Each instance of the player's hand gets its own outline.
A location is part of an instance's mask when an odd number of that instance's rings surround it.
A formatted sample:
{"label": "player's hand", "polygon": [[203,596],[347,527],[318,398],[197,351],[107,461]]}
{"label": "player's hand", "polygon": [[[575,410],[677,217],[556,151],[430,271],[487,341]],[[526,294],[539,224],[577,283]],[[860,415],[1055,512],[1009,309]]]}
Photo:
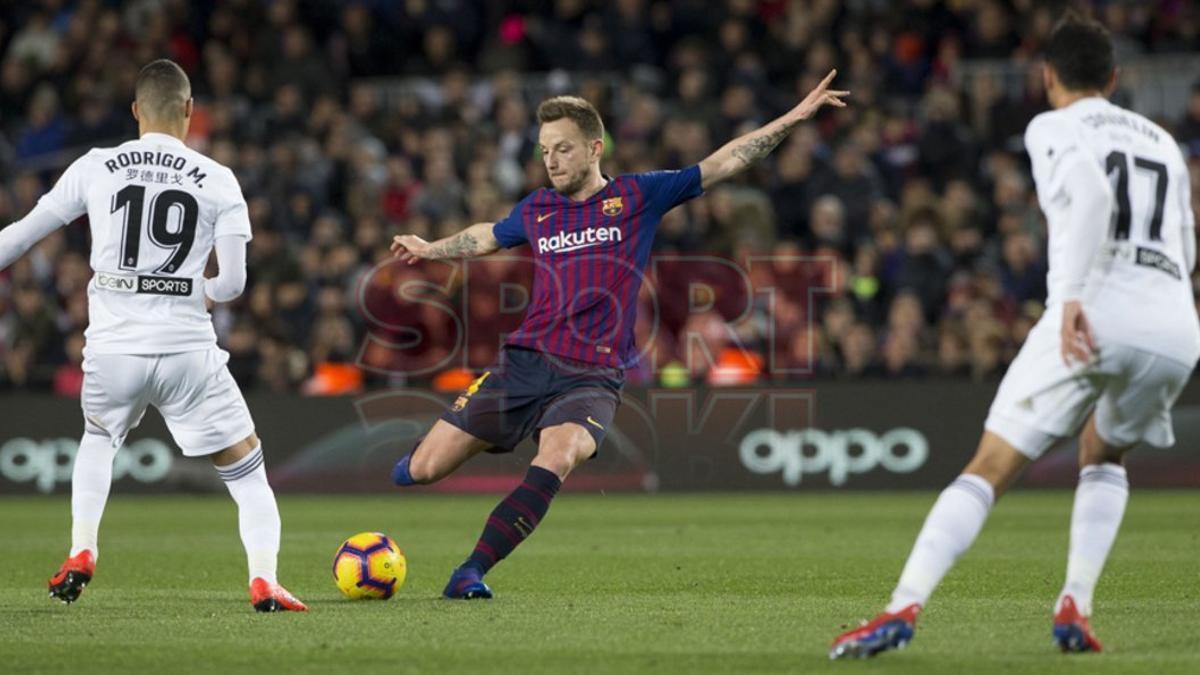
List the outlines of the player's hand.
{"label": "player's hand", "polygon": [[829,105],[836,107],[845,107],[846,103],[840,99],[850,95],[850,91],[828,89],[837,74],[837,70],[833,69],[792,111],[795,116],[802,120],[811,118],[822,106]]}
{"label": "player's hand", "polygon": [[390,249],[394,255],[410,265],[414,264],[421,259],[429,257],[431,246],[427,241],[415,235],[397,235],[393,239]]}
{"label": "player's hand", "polygon": [[1092,331],[1079,301],[1069,301],[1064,303],[1061,332],[1061,351],[1064,362],[1069,366],[1073,357],[1081,363],[1088,363],[1097,351]]}

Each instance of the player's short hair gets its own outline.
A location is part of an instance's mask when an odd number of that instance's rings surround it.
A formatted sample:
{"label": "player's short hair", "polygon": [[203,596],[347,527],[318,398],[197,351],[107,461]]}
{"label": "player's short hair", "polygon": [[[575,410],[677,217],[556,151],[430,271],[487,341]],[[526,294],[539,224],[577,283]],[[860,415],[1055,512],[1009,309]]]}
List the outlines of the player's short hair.
{"label": "player's short hair", "polygon": [[600,115],[594,106],[583,98],[572,96],[558,96],[544,100],[537,109],[537,117],[539,124],[550,122],[565,118],[572,120],[581,130],[589,140],[602,139],[604,135],[604,127]]}
{"label": "player's short hair", "polygon": [[1054,68],[1059,80],[1067,89],[1075,91],[1102,90],[1108,85],[1115,63],[1114,49],[1109,32],[1103,25],[1093,19],[1086,19],[1074,12],[1068,12],[1054,29],[1045,50],[1046,61]]}
{"label": "player's short hair", "polygon": [[141,113],[155,120],[176,120],[185,116],[187,102],[191,97],[190,79],[179,65],[168,59],[158,59],[147,64],[140,70],[135,87],[135,97]]}

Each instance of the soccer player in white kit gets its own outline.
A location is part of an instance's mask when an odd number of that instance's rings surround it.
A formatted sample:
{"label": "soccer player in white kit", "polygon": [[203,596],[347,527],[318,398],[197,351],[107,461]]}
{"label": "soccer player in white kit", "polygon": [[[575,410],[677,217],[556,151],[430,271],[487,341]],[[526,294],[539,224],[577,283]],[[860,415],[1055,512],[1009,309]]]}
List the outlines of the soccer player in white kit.
{"label": "soccer player in white kit", "polygon": [[1030,463],[1061,439],[1079,433],[1079,476],[1071,520],[1066,579],[1054,607],[1053,639],[1064,652],[1101,651],[1089,625],[1093,591],[1118,530],[1130,491],[1122,458],[1139,441],[1166,448],[1174,444],[1170,410],[1200,356],[1200,334],[1190,277],[1197,256],[1188,172],[1178,144],[1162,128],[1142,116],[1107,102],[1116,81],[1111,40],[1102,25],[1071,16],[1056,28],[1047,47],[1044,80],[1052,111],[1038,115],[1027,128],[1025,140],[1049,232],[1048,307],[1005,375],[991,407],[977,453],[959,477],[943,491],[925,521],[886,610],[874,620],[836,638],[830,657],[869,656],[908,643],[917,615],[947,571],[976,538],[994,502]]}
{"label": "soccer player in white kit", "polygon": [[[72,474],[72,546],[67,560],[49,583],[50,596],[73,603],[94,575],[99,525],[110,489],[113,461],[128,432],[138,425],[148,405],[158,409],[185,456],[208,456],[238,505],[240,535],[248,557],[251,601],[257,611],[306,610],[304,605],[276,582],[276,561],[280,539],[280,516],[264,469],[262,449],[244,399],[226,366],[228,354],[219,348],[205,301],[226,302],[240,296],[246,281],[245,254],[251,231],[247,207],[233,172],[183,144],[193,112],[190,83],[182,69],[170,60],[156,60],[140,71],[132,111],[139,124],[140,138],[113,148],[94,149],[73,163],[25,218],[0,231],[0,270],[9,265],[43,237],[87,213],[93,241],[90,262],[94,275],[88,288],[89,316],[83,366],[85,375],[81,400],[85,426]],[[205,264],[215,246],[219,270],[217,277],[204,279]]]}

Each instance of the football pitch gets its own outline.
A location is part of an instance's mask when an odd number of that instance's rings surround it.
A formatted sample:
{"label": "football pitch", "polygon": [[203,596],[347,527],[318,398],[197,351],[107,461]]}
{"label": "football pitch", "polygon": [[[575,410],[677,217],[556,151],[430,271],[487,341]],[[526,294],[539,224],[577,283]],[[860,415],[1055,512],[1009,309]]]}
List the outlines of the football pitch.
{"label": "football pitch", "polygon": [[[537,533],[487,577],[498,597],[490,602],[445,601],[438,597],[450,570],[469,551],[496,496],[281,497],[284,531],[280,581],[310,605],[309,614],[256,615],[249,604],[234,505],[225,497],[113,495],[101,533],[102,552],[96,578],[77,604],[65,606],[46,598],[45,584],[67,551],[70,509],[66,498],[0,498],[0,672],[374,672],[919,673],[1064,672],[1077,673],[1200,673],[1194,630],[1200,611],[1200,493],[1137,491],[1136,482],[1124,525],[1098,590],[1093,624],[1107,651],[1103,654],[1062,656],[1050,644],[1050,607],[1062,581],[1071,498],[1070,492],[1015,493],[1001,500],[980,538],[934,596],[908,649],[863,662],[828,662],[828,643],[848,621],[871,616],[882,606],[935,494],[931,493],[720,495],[561,495]],[[330,564],[341,539],[360,530],[380,530],[395,537],[408,556],[409,580],[391,601],[346,601],[332,584]]]}

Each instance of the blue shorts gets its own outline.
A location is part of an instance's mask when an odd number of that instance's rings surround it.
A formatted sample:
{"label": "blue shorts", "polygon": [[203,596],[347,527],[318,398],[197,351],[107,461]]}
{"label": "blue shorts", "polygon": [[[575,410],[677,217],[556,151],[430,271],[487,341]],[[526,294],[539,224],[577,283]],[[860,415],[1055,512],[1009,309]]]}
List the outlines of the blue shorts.
{"label": "blue shorts", "polygon": [[497,453],[511,452],[519,443],[532,434],[536,442],[541,429],[569,422],[579,424],[593,436],[598,450],[615,415],[624,381],[624,372],[619,369],[580,362],[519,347],[505,346],[496,366],[479,376],[457,399],[441,419],[492,445],[488,452]]}

